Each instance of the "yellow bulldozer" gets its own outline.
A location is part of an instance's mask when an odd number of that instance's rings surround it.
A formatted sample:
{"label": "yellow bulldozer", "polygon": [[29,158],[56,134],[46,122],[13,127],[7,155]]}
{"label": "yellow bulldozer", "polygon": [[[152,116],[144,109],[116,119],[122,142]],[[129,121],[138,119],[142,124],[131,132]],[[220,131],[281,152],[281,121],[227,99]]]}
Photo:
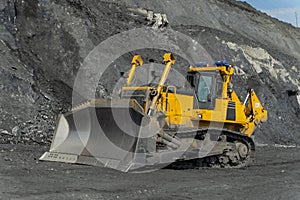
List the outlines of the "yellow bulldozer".
{"label": "yellow bulldozer", "polygon": [[234,73],[234,67],[223,62],[218,62],[211,66],[190,66],[186,75],[187,89],[180,89],[172,85],[166,85],[166,81],[171,68],[175,61],[173,54],[167,52],[164,56],[165,67],[158,83],[138,86],[131,85],[137,67],[143,65],[143,60],[138,54],[132,58],[132,66],[125,83],[122,86],[118,98],[104,99],[93,99],[73,108],[70,112],[63,114],[59,117],[58,123],[49,152],[44,153],[40,160],[83,164],[104,166],[126,172],[131,171],[146,171],[168,166],[180,168],[205,166],[212,167],[240,167],[247,166],[253,162],[255,147],[252,137],[256,127],[267,120],[267,113],[253,89],[249,89],[245,101],[242,103],[232,87],[231,78]]}

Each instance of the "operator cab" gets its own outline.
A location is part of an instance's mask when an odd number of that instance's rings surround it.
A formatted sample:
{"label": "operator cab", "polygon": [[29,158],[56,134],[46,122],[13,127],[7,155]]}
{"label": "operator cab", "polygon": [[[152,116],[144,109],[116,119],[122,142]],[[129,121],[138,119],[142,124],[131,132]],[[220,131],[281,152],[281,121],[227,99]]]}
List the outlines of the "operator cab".
{"label": "operator cab", "polygon": [[220,73],[216,71],[191,71],[193,72],[188,72],[187,78],[188,82],[193,89],[194,89],[196,96],[196,104],[198,104],[198,108],[202,109],[206,109],[213,110],[215,107],[215,102],[217,98],[221,98],[222,96],[222,90],[223,82]]}

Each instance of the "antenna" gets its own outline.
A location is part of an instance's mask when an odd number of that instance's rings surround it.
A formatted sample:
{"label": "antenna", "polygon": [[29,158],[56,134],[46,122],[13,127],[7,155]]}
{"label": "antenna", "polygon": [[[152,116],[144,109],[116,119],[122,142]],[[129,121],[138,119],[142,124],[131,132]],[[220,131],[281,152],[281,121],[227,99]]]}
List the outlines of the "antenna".
{"label": "antenna", "polygon": [[296,27],[298,28],[299,27],[298,22],[298,17],[297,12],[295,12],[296,22]]}

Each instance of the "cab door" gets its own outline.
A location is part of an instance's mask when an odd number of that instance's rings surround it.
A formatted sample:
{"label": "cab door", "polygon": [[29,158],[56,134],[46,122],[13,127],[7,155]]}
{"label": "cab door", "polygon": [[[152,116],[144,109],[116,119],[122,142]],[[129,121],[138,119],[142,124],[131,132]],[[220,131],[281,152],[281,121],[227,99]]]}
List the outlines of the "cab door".
{"label": "cab door", "polygon": [[202,109],[207,109],[212,110],[215,108],[216,96],[217,98],[216,90],[217,74],[214,72],[202,72],[198,73],[198,83],[196,86],[196,94],[198,102],[199,108]]}

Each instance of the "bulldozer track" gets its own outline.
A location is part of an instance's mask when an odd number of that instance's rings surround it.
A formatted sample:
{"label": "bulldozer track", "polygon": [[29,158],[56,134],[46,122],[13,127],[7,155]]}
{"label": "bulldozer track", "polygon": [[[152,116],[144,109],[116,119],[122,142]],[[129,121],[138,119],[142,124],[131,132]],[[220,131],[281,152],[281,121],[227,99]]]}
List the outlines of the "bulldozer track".
{"label": "bulldozer track", "polygon": [[[176,169],[180,170],[183,169],[188,169],[211,168],[241,168],[246,167],[252,164],[254,160],[255,147],[252,139],[247,136],[242,134],[238,132],[225,129],[210,128],[208,129],[201,129],[197,131],[197,136],[201,135],[205,135],[209,132],[217,132],[221,134],[219,136],[226,135],[227,139],[227,143],[234,145],[239,142],[246,145],[248,149],[247,154],[244,158],[238,155],[237,149],[226,150],[221,154],[208,156],[189,160],[184,160],[175,162],[169,165],[167,168]],[[238,159],[234,163],[232,158]],[[227,162],[220,162],[223,160],[227,160]],[[192,134],[188,133],[186,134],[190,136]],[[183,134],[185,133],[180,133]]]}

